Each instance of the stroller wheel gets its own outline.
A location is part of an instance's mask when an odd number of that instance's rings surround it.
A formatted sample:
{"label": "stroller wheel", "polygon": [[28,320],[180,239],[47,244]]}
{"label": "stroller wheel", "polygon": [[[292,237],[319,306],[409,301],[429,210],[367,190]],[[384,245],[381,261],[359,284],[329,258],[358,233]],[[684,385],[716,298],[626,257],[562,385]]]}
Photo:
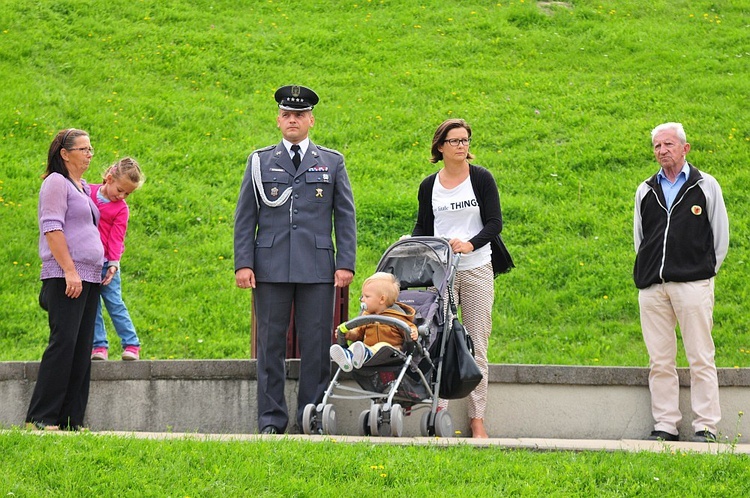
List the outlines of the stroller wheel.
{"label": "stroller wheel", "polygon": [[365,410],[360,413],[358,421],[358,436],[367,436],[371,435],[369,424],[369,420],[370,410]]}
{"label": "stroller wheel", "polygon": [[369,423],[370,433],[372,436],[376,436],[380,434],[380,429],[382,422],[381,413],[382,415],[382,409],[381,405],[377,404],[372,404],[369,415]]}
{"label": "stroller wheel", "polygon": [[336,433],[336,415],[334,406],[331,404],[326,404],[323,409],[321,418],[323,434],[332,435]]}
{"label": "stroller wheel", "polygon": [[432,435],[430,430],[429,423],[429,419],[431,412],[426,410],[423,414],[420,420],[420,434],[424,437],[428,437]]}
{"label": "stroller wheel", "polygon": [[404,416],[404,412],[400,404],[395,404],[391,407],[390,414],[390,422],[391,436],[396,437],[401,437],[403,430]]}
{"label": "stroller wheel", "polygon": [[435,435],[439,437],[454,437],[453,425],[451,417],[447,410],[441,410],[436,414],[435,419]]}
{"label": "stroller wheel", "polygon": [[304,433],[308,435],[320,433],[317,421],[316,412],[316,406],[313,404],[309,404],[304,407],[302,422],[303,426],[302,428]]}

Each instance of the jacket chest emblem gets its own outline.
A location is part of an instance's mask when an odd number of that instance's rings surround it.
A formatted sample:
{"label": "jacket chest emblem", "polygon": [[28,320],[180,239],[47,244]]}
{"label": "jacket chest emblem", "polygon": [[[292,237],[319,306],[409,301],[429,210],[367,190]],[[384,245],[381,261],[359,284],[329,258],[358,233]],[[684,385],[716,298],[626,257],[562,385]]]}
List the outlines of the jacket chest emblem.
{"label": "jacket chest emblem", "polygon": [[702,210],[701,206],[697,205],[693,205],[691,208],[691,211],[694,215],[699,216],[702,214]]}

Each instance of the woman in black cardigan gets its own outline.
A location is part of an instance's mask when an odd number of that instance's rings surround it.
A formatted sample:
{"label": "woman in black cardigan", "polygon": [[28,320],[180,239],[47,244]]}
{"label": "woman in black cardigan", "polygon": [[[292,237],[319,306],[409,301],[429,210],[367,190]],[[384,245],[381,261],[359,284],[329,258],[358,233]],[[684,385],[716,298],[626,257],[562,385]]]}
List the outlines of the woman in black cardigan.
{"label": "woman in black cardigan", "polygon": [[[469,163],[474,157],[469,151],[471,139],[471,129],[468,123],[461,119],[449,119],[442,123],[435,132],[432,143],[432,164],[443,160],[443,168],[423,180],[418,191],[419,210],[412,236],[436,236],[448,238],[453,252],[462,254],[454,282],[455,297],[461,308],[462,321],[474,343],[476,361],[483,375],[482,381],[470,395],[468,412],[472,437],[479,438],[488,438],[484,425],[484,415],[486,407],[488,372],[487,352],[492,326],[492,311],[494,299],[494,282],[491,242],[502,230],[502,216],[497,185],[491,173],[484,168]],[[441,406],[446,406],[447,402],[441,400]]]}

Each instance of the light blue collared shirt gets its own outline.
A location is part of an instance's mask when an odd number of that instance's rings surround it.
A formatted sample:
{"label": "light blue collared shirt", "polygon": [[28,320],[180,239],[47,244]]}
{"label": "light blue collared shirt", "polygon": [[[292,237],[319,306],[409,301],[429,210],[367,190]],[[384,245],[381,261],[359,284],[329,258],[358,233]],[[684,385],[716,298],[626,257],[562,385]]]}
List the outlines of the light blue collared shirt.
{"label": "light blue collared shirt", "polygon": [[681,171],[677,176],[674,183],[670,182],[661,168],[657,176],[661,187],[664,194],[668,210],[670,209],[680,189],[685,183],[689,174],[689,166],[686,161]]}

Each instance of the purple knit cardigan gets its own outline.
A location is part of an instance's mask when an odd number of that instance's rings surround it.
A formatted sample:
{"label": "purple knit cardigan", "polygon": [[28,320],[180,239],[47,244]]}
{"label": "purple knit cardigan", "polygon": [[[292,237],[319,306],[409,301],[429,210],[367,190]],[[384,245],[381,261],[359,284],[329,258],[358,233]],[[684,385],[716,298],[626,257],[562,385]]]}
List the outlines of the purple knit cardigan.
{"label": "purple knit cardigan", "polygon": [[45,236],[46,233],[58,230],[63,231],[70,253],[81,280],[93,283],[101,283],[101,274],[104,261],[104,253],[97,226],[99,215],[98,210],[88,194],[90,187],[82,179],[83,192],[78,191],[74,183],[58,173],[52,173],[43,181],[39,195],[38,218],[40,230],[39,247],[39,254],[42,261],[41,279],[64,278],[63,270],[53,256]]}

